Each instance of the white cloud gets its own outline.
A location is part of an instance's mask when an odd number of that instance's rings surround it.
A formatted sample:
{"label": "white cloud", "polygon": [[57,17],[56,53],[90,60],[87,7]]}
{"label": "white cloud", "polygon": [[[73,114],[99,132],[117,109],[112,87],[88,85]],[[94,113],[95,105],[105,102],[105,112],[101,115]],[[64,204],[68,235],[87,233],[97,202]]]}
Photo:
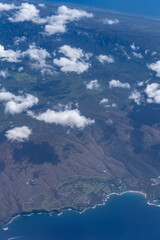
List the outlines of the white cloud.
{"label": "white cloud", "polygon": [[144,82],[139,82],[136,84],[140,87],[144,85]]}
{"label": "white cloud", "polygon": [[79,74],[83,73],[83,72],[87,71],[90,65],[89,63],[85,63],[80,61],[72,61],[72,59],[64,58],[65,57],[58,59],[54,59],[53,63],[61,68],[61,71],[66,72],[75,72]]}
{"label": "white cloud", "polygon": [[[67,31],[66,27],[67,23],[74,21],[77,21],[84,17],[90,18],[94,16],[93,15],[92,13],[87,13],[86,11],[74,9],[67,8],[66,6],[62,6],[58,8],[57,15],[52,15],[51,17],[41,18],[39,9],[38,9],[32,4],[26,3],[22,3],[19,7],[15,7],[11,5],[6,4],[6,6],[0,6],[2,9],[17,8],[18,10],[13,16],[8,19],[12,22],[18,22],[31,21],[37,24],[46,24],[45,27],[45,31],[47,35],[52,35],[58,33],[63,33]],[[44,4],[40,4],[37,6],[41,7],[45,7],[45,5]]]}
{"label": "white cloud", "polygon": [[[77,21],[84,17],[90,18],[93,17],[93,14],[87,12],[82,10],[72,9],[65,7],[67,6],[62,6],[58,8],[57,15],[53,15],[49,17],[43,18],[40,17],[40,11],[32,4],[27,3],[23,3],[18,7],[18,11],[11,17],[8,19],[12,22],[18,22],[31,21],[37,24],[46,24],[45,27],[45,33],[48,35],[52,35],[58,33],[63,33],[67,31],[66,27],[67,23],[74,21]],[[44,7],[44,4],[39,4],[39,7]]]}
{"label": "white cloud", "polygon": [[151,55],[154,56],[158,53],[155,51],[154,52],[153,51]]}
{"label": "white cloud", "polygon": [[6,70],[1,70],[0,72],[0,76],[4,78],[6,78],[8,75],[8,71]]}
{"label": "white cloud", "polygon": [[145,55],[147,55],[149,51],[148,49],[146,50],[145,51]]}
{"label": "white cloud", "polygon": [[112,88],[116,88],[116,87],[120,88],[124,88],[129,89],[130,88],[130,84],[128,83],[123,83],[118,80],[111,80],[109,83],[109,87]]}
{"label": "white cloud", "polygon": [[136,90],[135,90],[130,94],[129,99],[133,100],[137,105],[141,105],[140,104],[142,100],[142,98],[141,93]]}
{"label": "white cloud", "polygon": [[64,46],[60,48],[59,52],[63,54],[67,57],[71,59],[76,60],[81,58],[85,56],[84,55],[83,50],[79,48],[77,49],[78,48],[73,48],[68,45],[64,45]]}
{"label": "white cloud", "polygon": [[148,84],[144,92],[145,92],[148,98],[147,101],[149,103],[155,103],[160,104],[160,84],[156,83],[151,83],[153,84]]}
{"label": "white cloud", "polygon": [[11,17],[8,19],[12,22],[18,22],[31,21],[37,24],[42,24],[47,22],[47,20],[42,18],[40,18],[39,14],[39,10],[32,4],[26,3],[22,3],[18,8],[20,9]]}
{"label": "white cloud", "polygon": [[50,56],[50,55],[45,49],[39,48],[34,44],[30,45],[28,50],[22,53],[23,56],[28,56],[31,61],[33,61],[31,65],[33,67],[31,68],[42,69],[42,71],[44,71],[48,69],[50,69],[53,67],[51,66],[46,63],[46,59],[51,57]]}
{"label": "white cloud", "polygon": [[77,109],[72,110],[56,111],[48,109],[47,111],[43,113],[38,113],[40,114],[36,115],[32,112],[28,112],[28,115],[35,119],[40,120],[38,121],[43,121],[47,123],[53,123],[57,125],[61,125],[66,127],[70,127],[72,128],[76,127],[80,129],[82,129],[88,125],[94,124],[95,122],[93,119],[92,121],[89,117],[88,119],[80,114],[79,110]]}
{"label": "white cloud", "polygon": [[107,19],[104,19],[103,23],[106,24],[113,25],[114,24],[118,24],[119,22],[119,20],[117,19],[111,19],[105,18]]}
{"label": "white cloud", "polygon": [[113,104],[111,106],[108,99],[107,98],[103,98],[99,103],[99,104],[105,106],[103,107],[108,108],[112,106]]}
{"label": "white cloud", "polygon": [[28,94],[24,97],[19,97],[19,98],[17,102],[17,98],[9,101],[7,102],[5,108],[5,112],[8,113],[13,114],[20,113],[27,110],[33,106],[38,103],[38,99],[35,97],[29,94]]}
{"label": "white cloud", "polygon": [[0,93],[0,102],[5,102],[5,113],[16,114],[16,113],[20,113],[27,110],[32,107],[38,103],[38,98],[37,98],[30,94],[22,95],[17,96],[9,92],[8,92],[4,89],[2,89]]}
{"label": "white cloud", "polygon": [[18,70],[18,72],[22,72],[24,69],[24,67],[19,67]]}
{"label": "white cloud", "polygon": [[130,44],[131,49],[135,51],[139,50],[139,47],[137,46],[135,46],[134,42],[131,46]]}
{"label": "white cloud", "polygon": [[[30,66],[33,68],[37,69],[41,69],[41,74],[46,73],[53,74],[53,69],[55,68],[51,65],[47,64],[46,60],[50,58],[50,55],[46,50],[36,46],[35,44],[31,44],[27,50],[23,52],[19,51],[21,50],[15,51],[10,49],[6,51],[2,45],[0,45],[0,59],[1,61],[16,62],[21,62],[23,57],[29,57],[30,61]],[[19,39],[17,39],[16,40],[16,44],[19,44]],[[18,40],[18,43],[17,41]]]}
{"label": "white cloud", "polygon": [[77,21],[84,17],[90,18],[93,17],[93,14],[88,13],[85,11],[74,9],[67,8],[66,6],[62,6],[58,8],[58,14],[56,15],[54,15],[49,18],[48,19],[48,23],[45,27],[45,31],[48,35],[52,35],[58,33],[62,33],[66,32],[66,26],[68,22]]}
{"label": "white cloud", "polygon": [[8,4],[0,3],[0,12],[3,11],[9,11],[16,8],[17,7],[13,4]]}
{"label": "white cloud", "polygon": [[[147,86],[143,92],[146,94],[147,98],[147,103],[155,103],[160,104],[160,84],[156,83],[151,83],[153,84],[148,84]],[[136,90],[135,90],[130,94],[129,99],[135,100],[133,101],[138,105],[140,105],[143,100],[144,102],[144,97],[141,93]]]}
{"label": "white cloud", "polygon": [[115,107],[113,108],[117,107],[117,104],[113,103],[112,104],[108,102],[110,101],[106,98],[103,98],[99,103],[99,104],[105,106],[103,107],[108,108]]}
{"label": "white cloud", "polygon": [[23,37],[15,37],[14,41],[14,45],[19,45],[21,43],[26,41],[27,40],[25,36],[21,36]]}
{"label": "white cloud", "polygon": [[117,105],[118,104],[114,103],[110,106],[115,107],[117,107]]}
{"label": "white cloud", "polygon": [[21,126],[23,127],[16,127],[12,129],[7,131],[5,135],[7,138],[7,139],[11,141],[11,142],[16,141],[22,142],[28,140],[30,135],[31,135],[32,131],[31,129],[26,126]]}
{"label": "white cloud", "polygon": [[101,106],[102,105],[104,105],[108,103],[110,101],[108,99],[104,98],[100,101]]}
{"label": "white cloud", "polygon": [[61,57],[58,59],[55,58],[53,61],[53,63],[61,68],[61,71],[66,72],[75,72],[79,74],[83,73],[83,72],[87,71],[90,66],[90,64],[85,60],[88,60],[88,54],[85,54],[82,49],[78,48],[73,48],[68,45],[63,45],[65,46],[60,47],[59,52],[65,55],[65,57]]}
{"label": "white cloud", "polygon": [[[54,67],[46,63],[47,58],[50,58],[50,55],[46,50],[36,46],[35,44],[31,44],[27,50],[23,52],[19,51],[21,50],[15,51],[10,49],[6,51],[2,45],[0,45],[0,60],[4,61],[13,62],[21,62],[22,58],[28,56],[31,61],[31,67],[37,69],[41,69],[42,74],[43,73],[45,72],[52,71]],[[15,45],[19,44],[20,39],[16,39],[15,43],[17,44]]]}
{"label": "white cloud", "polygon": [[126,51],[127,50],[122,49],[123,52],[125,57],[129,60],[131,59],[131,58]]}
{"label": "white cloud", "polygon": [[5,50],[3,46],[1,44],[0,47],[0,60],[4,61],[13,62],[18,62],[22,61],[19,59],[21,56],[21,51],[17,50],[19,51],[10,50],[9,48],[9,50]]}
{"label": "white cloud", "polygon": [[150,69],[156,72],[156,76],[159,77],[160,77],[160,60],[154,63],[150,64],[147,65],[149,69]]}
{"label": "white cloud", "polygon": [[38,4],[38,6],[44,8],[45,6],[45,4]]}
{"label": "white cloud", "polygon": [[143,57],[141,53],[132,52],[133,56],[137,58],[142,59]]}
{"label": "white cloud", "polygon": [[86,83],[86,88],[90,90],[94,90],[93,89],[95,90],[99,88],[100,87],[98,81],[99,80],[94,80],[90,81],[87,85]]}
{"label": "white cloud", "polygon": [[105,63],[113,63],[114,62],[114,58],[111,56],[104,55],[100,55],[96,58],[98,59],[100,63],[104,64]]}

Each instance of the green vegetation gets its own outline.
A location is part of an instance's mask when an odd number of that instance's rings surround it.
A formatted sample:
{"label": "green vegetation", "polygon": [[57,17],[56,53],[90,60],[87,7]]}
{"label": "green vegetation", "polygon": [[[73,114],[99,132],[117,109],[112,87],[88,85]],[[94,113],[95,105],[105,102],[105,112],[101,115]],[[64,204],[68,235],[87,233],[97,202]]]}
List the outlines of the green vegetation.
{"label": "green vegetation", "polygon": [[25,73],[21,72],[23,73],[14,72],[10,72],[10,77],[14,79],[12,80],[15,80],[21,82],[28,82],[26,83],[30,82],[33,83],[31,82],[36,82],[37,80],[38,79],[34,76],[24,72]]}

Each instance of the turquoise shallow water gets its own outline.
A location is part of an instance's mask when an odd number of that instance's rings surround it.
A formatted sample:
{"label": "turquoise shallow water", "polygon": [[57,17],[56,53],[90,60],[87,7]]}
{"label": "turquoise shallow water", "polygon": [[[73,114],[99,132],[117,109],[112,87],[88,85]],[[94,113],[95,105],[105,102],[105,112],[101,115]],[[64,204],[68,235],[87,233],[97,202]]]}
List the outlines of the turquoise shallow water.
{"label": "turquoise shallow water", "polygon": [[76,4],[80,4],[92,7],[100,8],[118,11],[127,13],[134,14],[142,15],[150,17],[160,18],[160,0],[116,0],[58,0],[54,1],[52,0],[48,0],[46,1],[53,2],[72,3]]}
{"label": "turquoise shallow water", "polygon": [[29,217],[20,217],[16,219],[8,226],[10,228],[6,231],[0,229],[0,239],[4,240],[15,237],[21,237],[18,239],[27,240],[97,240],[160,240],[160,208],[153,206],[149,206],[143,196],[136,194],[129,194],[125,194],[121,196],[112,196],[104,206],[100,206],[94,209],[90,209],[82,214],[72,211],[64,211],[61,216],[54,214],[50,216],[46,214],[39,215],[35,214]]}

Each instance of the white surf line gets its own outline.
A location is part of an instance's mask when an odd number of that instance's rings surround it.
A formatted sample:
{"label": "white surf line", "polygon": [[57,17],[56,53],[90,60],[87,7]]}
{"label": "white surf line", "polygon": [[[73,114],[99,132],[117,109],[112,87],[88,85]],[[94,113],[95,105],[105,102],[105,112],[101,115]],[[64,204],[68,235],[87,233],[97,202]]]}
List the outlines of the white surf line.
{"label": "white surf line", "polygon": [[3,227],[2,229],[5,231],[9,230],[8,229],[8,227]]}
{"label": "white surf line", "polygon": [[14,237],[8,238],[8,240],[12,240],[22,238],[22,236],[16,236],[18,237]]}

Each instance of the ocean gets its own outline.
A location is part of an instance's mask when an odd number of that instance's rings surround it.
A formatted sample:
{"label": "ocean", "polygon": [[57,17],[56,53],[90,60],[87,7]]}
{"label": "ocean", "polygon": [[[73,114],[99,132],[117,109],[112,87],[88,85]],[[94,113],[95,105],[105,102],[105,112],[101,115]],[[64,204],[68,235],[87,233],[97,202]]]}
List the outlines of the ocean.
{"label": "ocean", "polygon": [[112,195],[109,199],[106,204],[102,206],[98,206],[94,209],[88,209],[83,214],[73,211],[66,210],[59,216],[54,213],[50,216],[49,214],[34,214],[31,216],[22,216],[17,218],[8,225],[8,230],[0,229],[0,239],[3,240],[9,239],[10,240],[16,239],[29,240],[97,240],[160,240],[160,208],[152,205],[148,205],[145,198],[141,194],[128,193],[120,196]]}
{"label": "ocean", "polygon": [[[158,0],[113,0],[54,0],[56,1],[50,0],[48,0],[46,1],[53,2],[71,3],[85,5],[91,7],[99,8],[116,11],[126,13],[132,14],[145,16],[155,18],[160,18],[160,1]],[[44,1],[42,0],[42,2],[46,2]]]}

